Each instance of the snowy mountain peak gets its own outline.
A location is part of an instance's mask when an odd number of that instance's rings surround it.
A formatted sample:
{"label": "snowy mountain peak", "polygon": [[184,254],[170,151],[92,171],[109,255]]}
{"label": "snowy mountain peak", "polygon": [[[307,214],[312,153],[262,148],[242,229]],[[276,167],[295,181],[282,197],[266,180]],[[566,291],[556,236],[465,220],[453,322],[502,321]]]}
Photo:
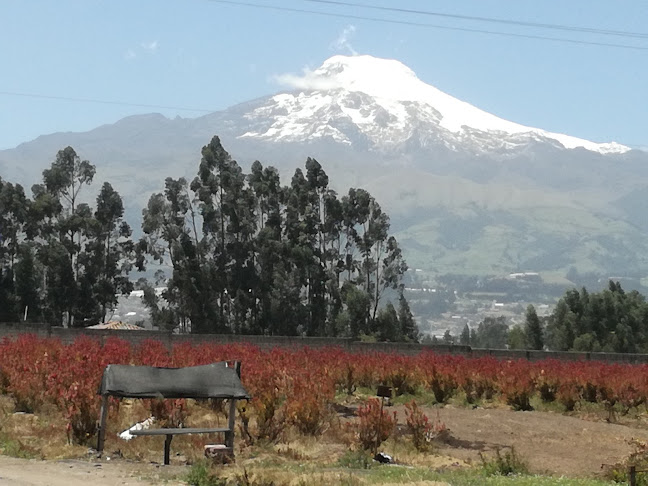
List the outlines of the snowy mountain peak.
{"label": "snowy mountain peak", "polygon": [[294,91],[277,95],[261,107],[248,114],[247,118],[256,121],[254,130],[249,131],[242,136],[281,141],[310,141],[318,138],[329,137],[338,142],[351,145],[360,138],[376,149],[394,148],[415,138],[423,146],[430,144],[441,144],[453,150],[464,145],[473,154],[519,148],[534,142],[543,141],[569,149],[580,147],[603,154],[627,152],[629,148],[616,143],[597,143],[522,125],[505,120],[451,96],[420,80],[412,70],[397,60],[381,59],[366,55],[352,56],[335,55],[313,71],[306,71],[302,76],[286,75],[276,78]]}
{"label": "snowy mountain peak", "polygon": [[338,55],[328,59],[317,69],[307,76],[314,81],[320,80],[324,84],[329,83],[332,87],[361,92],[374,96],[382,97],[394,100],[406,100],[411,99],[407,89],[412,87],[420,88],[423,84],[412,70],[397,60],[375,58],[367,55],[357,56],[346,56]]}

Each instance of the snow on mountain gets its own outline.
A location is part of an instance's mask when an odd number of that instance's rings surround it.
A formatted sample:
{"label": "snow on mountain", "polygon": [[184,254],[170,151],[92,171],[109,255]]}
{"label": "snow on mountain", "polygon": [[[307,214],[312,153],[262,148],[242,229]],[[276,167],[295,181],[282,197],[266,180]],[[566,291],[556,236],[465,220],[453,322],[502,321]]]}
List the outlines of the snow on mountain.
{"label": "snow on mountain", "polygon": [[291,87],[293,91],[275,95],[245,116],[251,124],[251,129],[239,137],[288,142],[299,142],[328,137],[339,143],[350,145],[362,140],[379,149],[397,148],[400,144],[416,139],[421,145],[441,144],[452,150],[462,147],[474,153],[479,153],[514,149],[535,142],[548,142],[560,148],[572,149],[579,147],[603,154],[628,152],[631,148],[615,143],[599,143],[525,126],[502,119],[455,98],[420,80],[410,68],[395,60],[381,59],[370,56],[338,56],[326,60],[317,70],[307,72],[302,76],[285,75],[277,77],[278,81]]}

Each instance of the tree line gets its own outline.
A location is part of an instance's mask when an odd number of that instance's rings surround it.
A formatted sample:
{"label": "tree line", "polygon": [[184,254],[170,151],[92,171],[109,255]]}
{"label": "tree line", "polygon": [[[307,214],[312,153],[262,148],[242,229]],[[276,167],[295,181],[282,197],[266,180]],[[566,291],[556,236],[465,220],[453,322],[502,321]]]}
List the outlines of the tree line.
{"label": "tree line", "polygon": [[57,325],[82,326],[102,320],[116,304],[118,295],[131,292],[133,286],[127,276],[137,259],[131,228],[123,219],[123,201],[108,181],[101,186],[94,209],[87,203],[81,201],[81,194],[94,179],[95,167],[86,160],[82,160],[70,146],[57,153],[55,161],[43,173],[42,183],[32,186],[33,197],[28,197],[22,186],[0,179],[0,321],[14,322],[19,320],[46,321]]}
{"label": "tree line", "polygon": [[27,196],[22,186],[0,179],[0,321],[34,320],[79,327],[104,321],[115,307],[119,295],[130,293],[134,287],[129,275],[135,269],[142,271],[153,262],[168,264],[172,271],[160,296],[149,283],[143,283],[144,299],[154,323],[162,328],[198,332],[325,336],[371,336],[383,340],[417,340],[418,331],[400,282],[407,268],[396,238],[389,235],[389,217],[367,191],[353,188],[341,197],[329,187],[329,177],[314,158],[308,158],[303,169],[296,169],[289,185],[281,184],[278,170],[255,161],[247,175],[215,137],[203,149],[197,175],[193,180],[166,178],[163,191],[152,195],[143,211],[142,238],[134,242],[131,229],[124,219],[124,203],[108,181],[102,185],[93,206],[81,200],[95,176],[95,166],[79,157],[70,146],[58,152],[55,161],[43,173],[42,182],[32,187],[32,197]]}
{"label": "tree line", "polygon": [[624,291],[619,282],[610,281],[607,289],[600,292],[589,293],[586,288],[567,290],[557,303],[551,314],[540,318],[532,305],[528,305],[524,324],[510,327],[505,317],[487,317],[476,327],[471,328],[466,324],[459,336],[454,336],[447,330],[441,341],[451,344],[463,344],[481,348],[504,349],[518,349],[595,352],[634,353],[648,353],[648,304],[644,296],[635,290],[628,292]]}

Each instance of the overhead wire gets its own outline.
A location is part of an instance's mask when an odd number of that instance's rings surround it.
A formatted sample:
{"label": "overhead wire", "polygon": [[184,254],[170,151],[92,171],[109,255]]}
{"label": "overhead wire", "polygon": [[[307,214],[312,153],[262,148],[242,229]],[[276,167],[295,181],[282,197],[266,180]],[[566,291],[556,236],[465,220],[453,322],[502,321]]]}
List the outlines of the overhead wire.
{"label": "overhead wire", "polygon": [[149,104],[134,103],[118,101],[96,99],[92,98],[80,98],[30,93],[7,91],[0,91],[0,95],[25,97],[77,102],[93,103],[113,105],[159,109],[163,109],[183,111],[199,112],[206,113],[212,113],[216,110],[209,110],[202,108],[193,108],[176,106],[172,106]]}
{"label": "overhead wire", "polygon": [[[429,23],[367,16],[263,4],[247,1],[223,0],[207,0],[214,3],[297,13],[405,25],[416,27],[475,33],[568,43],[574,44],[599,46],[644,51],[648,51],[648,46],[621,44],[527,34],[433,24]],[[440,17],[514,25],[525,27],[551,29],[584,33],[627,37],[643,39],[648,37],[648,33],[643,33],[554,24],[547,24],[496,18],[451,14],[430,11],[370,5],[336,0],[301,0],[305,2],[403,13],[413,15],[420,15]],[[122,106],[183,111],[202,113],[211,113],[215,111],[202,108],[136,103],[90,98],[81,98],[9,91],[0,91],[0,95],[46,99],[87,103],[93,103]]]}
{"label": "overhead wire", "polygon": [[494,23],[509,25],[575,32],[645,39],[648,39],[648,33],[633,32],[577,26],[532,22],[509,19],[476,16],[445,13],[441,12],[374,5],[334,0],[300,0],[304,2],[376,10],[380,11],[404,13],[409,14],[431,16],[445,18]]}
{"label": "overhead wire", "polygon": [[643,46],[627,44],[621,44],[555,37],[480,29],[451,26],[404,20],[384,18],[334,12],[296,8],[274,5],[262,4],[246,1],[224,0],[206,0],[214,3],[289,12],[332,17],[404,25],[423,28],[430,28],[453,31],[468,32],[500,36],[531,39],[567,43],[581,45],[587,45],[644,51],[648,51],[648,46]]}
{"label": "overhead wire", "polygon": [[[609,47],[644,51],[648,51],[648,46],[621,44],[527,34],[433,24],[406,20],[392,19],[334,12],[295,8],[276,5],[262,4],[248,1],[226,0],[207,0],[213,3],[307,14],[405,25],[424,28],[428,28],[522,38],[586,45]],[[553,24],[546,24],[506,19],[452,14],[423,10],[409,9],[398,7],[386,7],[339,0],[300,0],[306,2],[320,4],[370,9],[383,11],[404,13],[412,15],[422,15],[515,25],[522,26],[597,34],[623,36],[637,38],[648,38],[648,33],[643,33]],[[103,104],[158,109],[162,109],[206,113],[210,113],[214,111],[202,108],[134,103],[119,101],[88,98],[81,98],[9,91],[0,91],[0,95]]]}

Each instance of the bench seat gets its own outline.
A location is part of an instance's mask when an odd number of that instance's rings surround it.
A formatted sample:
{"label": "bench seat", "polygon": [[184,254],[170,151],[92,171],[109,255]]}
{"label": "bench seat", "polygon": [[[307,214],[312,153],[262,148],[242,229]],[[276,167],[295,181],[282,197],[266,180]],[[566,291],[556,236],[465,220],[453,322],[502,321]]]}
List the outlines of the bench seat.
{"label": "bench seat", "polygon": [[[166,436],[164,447],[164,464],[169,466],[170,460],[170,445],[174,435],[193,434],[226,433],[232,433],[233,431],[228,428],[157,428],[159,429],[137,430],[130,432],[133,436],[158,436],[162,435]],[[222,452],[233,453],[233,447],[224,446],[219,448]]]}
{"label": "bench seat", "polygon": [[222,433],[229,432],[230,428],[159,428],[157,429],[136,430],[129,433],[132,435],[150,436],[155,435],[172,435],[193,434]]}

